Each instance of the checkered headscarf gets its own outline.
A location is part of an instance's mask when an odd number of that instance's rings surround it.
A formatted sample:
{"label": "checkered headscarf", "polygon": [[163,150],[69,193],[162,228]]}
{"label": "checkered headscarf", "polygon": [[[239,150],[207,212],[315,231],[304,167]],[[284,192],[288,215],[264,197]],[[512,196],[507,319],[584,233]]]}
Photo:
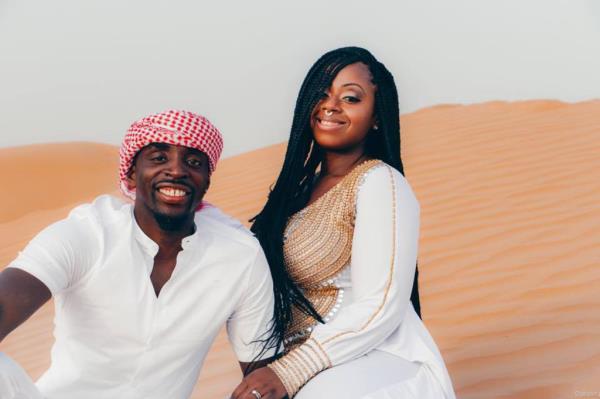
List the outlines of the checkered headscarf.
{"label": "checkered headscarf", "polygon": [[223,148],[223,140],[219,131],[203,116],[187,111],[169,110],[158,114],[147,116],[132,124],[126,133],[119,152],[120,156],[119,169],[121,191],[129,198],[135,199],[135,191],[128,188],[126,178],[135,156],[142,148],[153,143],[163,143],[184,146],[197,149],[205,153],[208,157],[210,173],[214,171]]}

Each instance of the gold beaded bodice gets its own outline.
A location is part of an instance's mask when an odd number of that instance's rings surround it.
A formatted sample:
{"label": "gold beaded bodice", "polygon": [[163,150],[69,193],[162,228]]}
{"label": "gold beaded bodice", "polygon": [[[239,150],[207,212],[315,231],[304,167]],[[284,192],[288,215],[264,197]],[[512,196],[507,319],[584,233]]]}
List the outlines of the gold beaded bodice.
{"label": "gold beaded bodice", "polygon": [[[285,263],[290,275],[303,291],[305,296],[313,305],[316,311],[323,317],[325,322],[337,311],[343,299],[343,290],[334,285],[334,279],[350,262],[354,229],[356,196],[361,179],[369,169],[383,163],[378,160],[368,160],[356,166],[334,186],[314,202],[290,217],[285,230],[283,250]],[[292,324],[286,333],[285,348],[288,350],[305,341],[316,323],[315,319],[294,308]]]}

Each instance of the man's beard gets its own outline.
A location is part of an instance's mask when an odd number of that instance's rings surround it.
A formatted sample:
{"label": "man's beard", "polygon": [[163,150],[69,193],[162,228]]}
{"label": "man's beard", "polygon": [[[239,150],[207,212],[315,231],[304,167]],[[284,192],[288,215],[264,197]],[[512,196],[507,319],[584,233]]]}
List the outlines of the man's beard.
{"label": "man's beard", "polygon": [[[163,213],[156,207],[151,208],[151,211],[160,229],[164,231],[179,231],[183,229],[185,224],[189,217],[193,218],[193,214],[191,217],[190,214],[192,205],[189,201],[183,212],[175,215],[171,215]],[[157,203],[156,194],[153,194],[154,205]],[[191,196],[193,197],[194,193],[192,190]]]}
{"label": "man's beard", "polygon": [[153,212],[153,215],[160,228],[164,231],[177,231],[182,230],[189,216],[186,212],[180,215],[173,216],[167,215],[157,212]]}

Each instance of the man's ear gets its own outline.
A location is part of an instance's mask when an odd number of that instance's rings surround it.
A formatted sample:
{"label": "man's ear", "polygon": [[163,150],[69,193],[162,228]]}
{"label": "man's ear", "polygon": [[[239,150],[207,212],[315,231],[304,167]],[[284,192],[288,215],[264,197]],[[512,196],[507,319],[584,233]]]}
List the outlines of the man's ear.
{"label": "man's ear", "polygon": [[135,190],[136,188],[136,175],[135,164],[132,164],[131,168],[130,168],[126,178],[127,185],[130,190]]}
{"label": "man's ear", "polygon": [[206,180],[206,186],[202,193],[203,198],[204,197],[208,190],[210,186],[211,180],[210,176],[209,174]]}

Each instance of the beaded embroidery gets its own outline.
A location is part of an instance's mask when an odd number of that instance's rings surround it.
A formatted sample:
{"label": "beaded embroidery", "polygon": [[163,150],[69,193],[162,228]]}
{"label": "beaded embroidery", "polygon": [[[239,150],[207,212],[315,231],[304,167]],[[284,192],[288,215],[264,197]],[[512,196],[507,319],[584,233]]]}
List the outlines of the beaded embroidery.
{"label": "beaded embroidery", "polygon": [[[379,160],[369,160],[358,165],[328,191],[311,204],[289,218],[284,234],[284,242],[283,249],[286,266],[290,275],[303,291],[306,297],[327,323],[342,305],[344,290],[336,286],[335,279],[350,263],[356,206],[356,195],[363,178],[370,169],[384,163]],[[285,345],[286,352],[303,343],[309,336],[317,322],[314,318],[293,307],[293,321],[286,334]]]}

